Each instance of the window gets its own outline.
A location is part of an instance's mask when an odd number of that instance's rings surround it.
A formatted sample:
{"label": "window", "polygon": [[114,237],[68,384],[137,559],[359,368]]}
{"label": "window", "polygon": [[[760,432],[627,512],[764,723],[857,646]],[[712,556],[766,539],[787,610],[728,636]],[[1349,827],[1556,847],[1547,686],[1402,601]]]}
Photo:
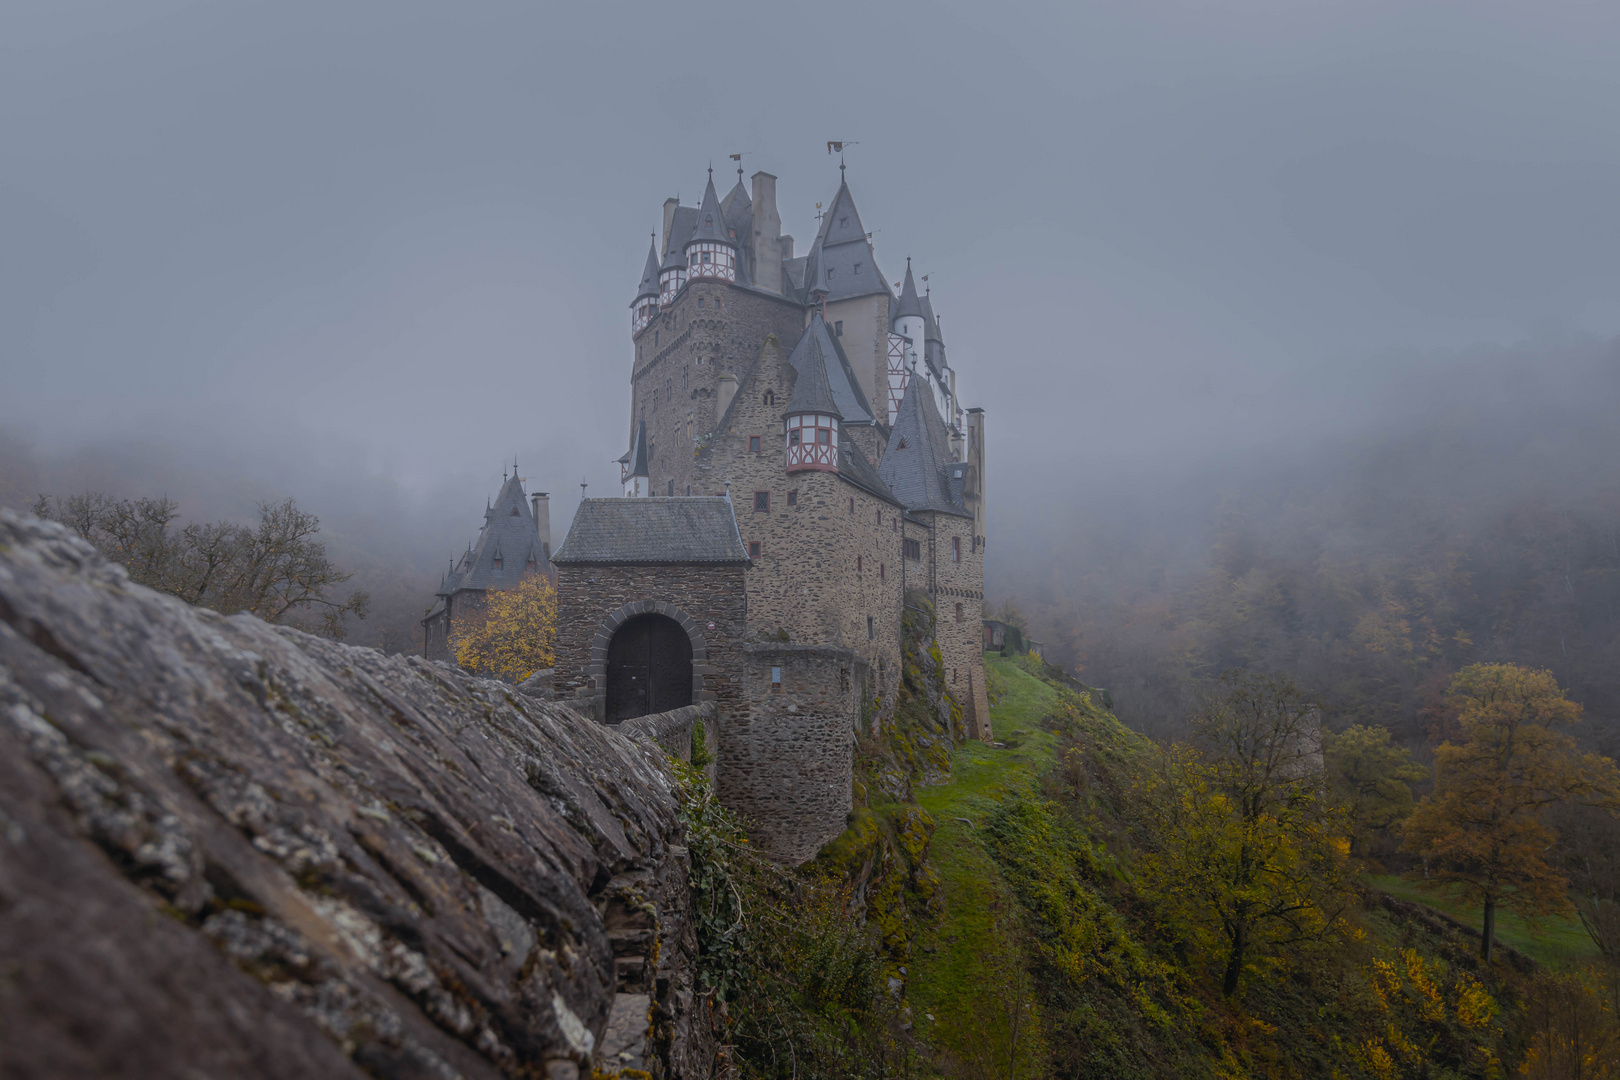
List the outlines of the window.
{"label": "window", "polygon": [[877,525],[881,527],[882,521],[882,512],[880,507],[877,511]]}
{"label": "window", "polygon": [[835,275],[835,270],[830,268],[826,272],[826,278],[830,281]]}
{"label": "window", "polygon": [[774,406],[775,402],[775,398],[774,391],[767,390],[764,395],[763,400],[764,405],[769,406]]}
{"label": "window", "polygon": [[702,309],[705,305],[704,299],[700,297],[698,300],[698,308]]}
{"label": "window", "polygon": [[655,330],[655,338],[654,343],[656,349],[657,345],[658,347],[659,331]]}
{"label": "window", "polygon": [[751,541],[748,545],[748,552],[750,560],[756,560],[760,558],[761,552],[761,543],[758,541]]}
{"label": "window", "polygon": [[886,564],[880,563],[880,581],[886,580]]}
{"label": "window", "polygon": [[843,324],[842,320],[835,320],[835,336],[841,337],[843,333]]}
{"label": "window", "polygon": [[673,479],[668,480],[668,496],[673,498],[674,494],[675,483]]}
{"label": "window", "polygon": [[853,268],[853,274],[859,274],[862,264],[859,262],[855,262]]}
{"label": "window", "polygon": [[685,491],[686,496],[691,497],[691,486],[687,484]]}
{"label": "window", "polygon": [[[701,260],[703,264],[707,264],[711,262],[711,252],[703,252]],[[700,307],[701,305],[701,299],[700,301]]]}
{"label": "window", "polygon": [[898,442],[896,449],[901,450],[907,449],[908,445],[904,437],[902,437]]}
{"label": "window", "polygon": [[714,307],[718,310],[722,307],[722,303],[720,298],[716,298]]}
{"label": "window", "polygon": [[964,606],[961,602],[955,603],[955,621],[958,623],[962,623],[964,616]]}
{"label": "window", "polygon": [[503,565],[503,559],[497,555],[493,561],[493,568],[497,570],[501,569]]}
{"label": "window", "polygon": [[903,557],[916,561],[920,561],[920,539],[904,538],[903,541]]}
{"label": "window", "polygon": [[841,216],[839,222],[840,227],[847,227],[848,219],[847,217]]}
{"label": "window", "polygon": [[853,497],[850,497],[849,502],[849,513],[853,515],[855,511],[855,506]]}
{"label": "window", "polygon": [[797,492],[795,491],[788,492],[786,501],[788,506],[796,506],[797,502]]}
{"label": "window", "polygon": [[875,636],[875,629],[874,618],[868,615],[867,620],[868,637],[871,641]]}
{"label": "window", "polygon": [[761,436],[749,436],[748,443],[748,448],[750,452],[761,452]]}
{"label": "window", "polygon": [[859,575],[862,571],[862,567],[863,559],[861,555],[857,555],[857,572]]}
{"label": "window", "polygon": [[[961,548],[960,537],[952,537],[953,562],[961,563]],[[958,605],[958,612],[960,612],[961,605]],[[960,614],[958,620],[960,622]]]}
{"label": "window", "polygon": [[771,682],[773,690],[780,692],[782,686],[781,667],[771,667]]}
{"label": "window", "polygon": [[799,445],[801,440],[801,429],[794,428],[789,430],[789,445],[794,446]]}
{"label": "window", "polygon": [[830,445],[831,429],[819,426],[816,430],[816,443],[819,445]]}
{"label": "window", "polygon": [[767,491],[758,491],[754,493],[754,500],[753,507],[755,512],[769,512],[770,508],[770,493]]}

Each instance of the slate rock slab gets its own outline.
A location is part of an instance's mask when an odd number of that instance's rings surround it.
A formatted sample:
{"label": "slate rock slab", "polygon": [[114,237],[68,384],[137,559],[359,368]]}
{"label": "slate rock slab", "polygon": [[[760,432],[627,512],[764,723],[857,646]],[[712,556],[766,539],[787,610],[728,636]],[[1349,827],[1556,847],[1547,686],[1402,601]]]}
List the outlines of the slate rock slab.
{"label": "slate rock slab", "polygon": [[[123,570],[59,526],[0,511],[0,1077],[305,1078],[576,1077],[605,1066],[603,1040],[617,1005],[613,1057],[629,1054],[656,1076],[702,1076],[714,1050],[703,997],[692,985],[690,903],[674,786],[658,752],[556,705],[427,661],[341,645],[243,615],[224,617],[132,584]],[[648,1017],[639,1047],[624,1022],[640,1010]]]}

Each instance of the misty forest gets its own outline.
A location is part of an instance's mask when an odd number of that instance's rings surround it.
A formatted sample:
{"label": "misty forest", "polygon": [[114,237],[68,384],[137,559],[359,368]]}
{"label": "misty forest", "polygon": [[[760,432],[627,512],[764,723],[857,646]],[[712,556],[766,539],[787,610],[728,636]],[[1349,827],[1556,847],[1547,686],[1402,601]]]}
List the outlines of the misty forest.
{"label": "misty forest", "polygon": [[[600,11],[205,11],[159,4],[0,14],[0,1077],[1620,1078],[1620,21],[1566,7],[838,12],[833,29],[707,8],[713,30],[625,26]],[[649,436],[646,355],[697,293],[667,249],[713,158],[733,170],[781,264],[793,333],[715,336],[725,374],[712,432]],[[826,275],[849,190],[886,303],[926,303],[930,350],[913,355],[868,456],[839,373],[861,357]],[[866,562],[783,555],[758,519],[879,498]],[[971,78],[854,90],[898,34]],[[793,473],[799,430],[745,427],[746,403],[785,417],[835,413],[830,472]],[[902,498],[918,432],[939,431],[942,503]],[[812,628],[839,576],[893,598]],[[637,620],[691,624],[671,645],[644,629],[639,707],[625,706]],[[724,310],[766,288],[744,245]],[[660,63],[726,40],[737,70]]]}

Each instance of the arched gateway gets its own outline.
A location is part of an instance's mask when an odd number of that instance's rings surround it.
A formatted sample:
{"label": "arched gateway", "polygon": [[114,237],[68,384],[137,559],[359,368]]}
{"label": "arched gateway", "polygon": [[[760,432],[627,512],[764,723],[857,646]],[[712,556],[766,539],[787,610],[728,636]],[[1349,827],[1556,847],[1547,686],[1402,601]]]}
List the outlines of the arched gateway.
{"label": "arched gateway", "polygon": [[610,639],[606,657],[605,719],[608,724],[617,724],[628,719],[683,707],[693,703],[693,647],[687,632],[676,620],[661,614],[640,614],[620,624]]}

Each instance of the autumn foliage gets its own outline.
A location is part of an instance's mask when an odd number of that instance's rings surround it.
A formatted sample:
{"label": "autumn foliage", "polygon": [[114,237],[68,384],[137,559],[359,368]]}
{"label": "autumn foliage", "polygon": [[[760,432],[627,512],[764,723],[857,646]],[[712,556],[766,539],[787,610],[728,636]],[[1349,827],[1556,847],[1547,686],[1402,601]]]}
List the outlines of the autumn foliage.
{"label": "autumn foliage", "polygon": [[1608,804],[1620,790],[1620,776],[1609,759],[1579,752],[1567,729],[1580,719],[1581,707],[1567,699],[1551,673],[1505,664],[1476,664],[1463,669],[1453,680],[1447,698],[1458,719],[1462,741],[1442,744],[1435,752],[1436,790],[1418,805],[1406,827],[1406,849],[1424,858],[1424,868],[1412,875],[1429,887],[1453,887],[1483,906],[1484,916],[1481,956],[1491,958],[1496,910],[1507,907],[1529,917],[1568,911],[1567,877],[1549,857],[1558,839],[1547,812],[1566,800]]}
{"label": "autumn foliage", "polygon": [[482,610],[459,623],[453,632],[452,643],[458,665],[468,670],[514,682],[521,682],[538,671],[552,667],[554,662],[557,613],[556,592],[544,574],[527,575],[515,588],[488,593]]}

